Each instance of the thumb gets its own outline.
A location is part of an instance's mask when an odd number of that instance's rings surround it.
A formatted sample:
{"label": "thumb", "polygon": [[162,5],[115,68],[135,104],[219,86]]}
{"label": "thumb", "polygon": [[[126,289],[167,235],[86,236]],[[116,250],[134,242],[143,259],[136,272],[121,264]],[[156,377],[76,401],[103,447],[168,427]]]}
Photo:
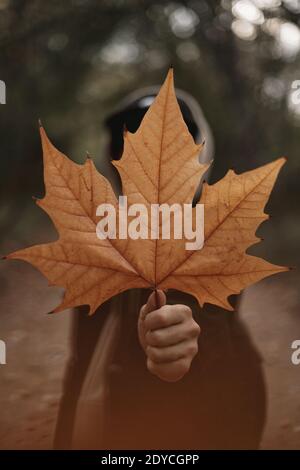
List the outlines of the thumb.
{"label": "thumb", "polygon": [[146,315],[154,310],[156,310],[166,304],[166,297],[165,293],[161,290],[156,290],[151,293],[146,304],[142,307],[142,316],[144,319]]}

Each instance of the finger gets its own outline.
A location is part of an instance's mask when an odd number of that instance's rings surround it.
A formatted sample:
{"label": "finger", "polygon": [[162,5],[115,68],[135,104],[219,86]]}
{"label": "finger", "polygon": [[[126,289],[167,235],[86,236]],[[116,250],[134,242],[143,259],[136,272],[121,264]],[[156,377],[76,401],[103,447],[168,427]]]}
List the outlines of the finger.
{"label": "finger", "polygon": [[147,361],[147,367],[149,371],[153,374],[166,381],[173,382],[177,381],[183,377],[188,371],[192,362],[184,358],[185,359],[180,359],[171,363],[165,364],[157,364],[148,358]]}
{"label": "finger", "polygon": [[159,329],[152,331],[148,331],[145,336],[146,341],[147,345],[160,347],[171,346],[179,342],[193,338],[199,335],[200,329],[198,325],[195,321],[190,322],[185,322],[165,328]]}
{"label": "finger", "polygon": [[154,291],[156,302],[156,309],[157,309],[165,305],[166,305],[166,296],[164,292],[162,290],[158,289],[155,291]]}
{"label": "finger", "polygon": [[[158,290],[152,292],[149,297],[144,311],[144,315],[146,315],[151,312],[158,309],[159,308],[166,304],[166,297],[163,291],[162,290]],[[157,304],[158,301],[158,306]]]}
{"label": "finger", "polygon": [[140,321],[144,321],[146,314],[146,304],[145,304],[141,307],[139,317],[139,321],[142,320]]}
{"label": "finger", "polygon": [[166,327],[180,323],[184,321],[186,317],[186,310],[190,308],[180,305],[165,305],[159,309],[149,313],[146,317],[144,323],[146,331],[153,330]]}
{"label": "finger", "polygon": [[197,341],[193,340],[187,340],[172,346],[161,348],[156,347],[152,346],[147,346],[146,351],[147,357],[157,364],[164,363],[169,363],[186,357],[191,359],[198,353],[198,348]]}

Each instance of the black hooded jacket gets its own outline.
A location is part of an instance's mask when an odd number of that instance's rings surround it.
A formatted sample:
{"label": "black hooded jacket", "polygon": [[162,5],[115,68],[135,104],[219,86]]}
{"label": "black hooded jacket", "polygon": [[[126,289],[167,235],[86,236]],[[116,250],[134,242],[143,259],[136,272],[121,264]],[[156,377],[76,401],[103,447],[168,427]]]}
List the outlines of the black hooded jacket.
{"label": "black hooded jacket", "polygon": [[[209,304],[201,309],[193,297],[171,290],[167,294],[167,302],[187,304],[192,308],[194,319],[200,324],[199,351],[192,363],[190,371],[177,383],[164,382],[147,371],[145,354],[138,341],[137,322],[140,307],[145,303],[150,291],[137,289],[125,292],[106,302],[90,317],[84,307],[75,310],[73,319],[71,353],[67,368],[53,446],[58,449],[79,448],[102,449],[253,449],[259,447],[265,419],[265,389],[260,358],[238,316],[238,298],[233,299],[237,310],[230,312]],[[135,131],[126,120],[126,116],[137,117],[139,122],[145,110],[137,112],[132,103],[107,121],[112,133],[112,154],[119,155],[122,149],[117,137],[122,135],[124,121],[130,131]],[[194,118],[187,117],[192,134],[196,137],[192,124],[196,122],[207,145],[206,161],[210,159],[213,147],[211,133],[200,109],[195,111],[195,102],[188,107],[194,108]],[[115,319],[112,327],[109,323],[113,314]],[[186,101],[186,93],[181,98]]]}

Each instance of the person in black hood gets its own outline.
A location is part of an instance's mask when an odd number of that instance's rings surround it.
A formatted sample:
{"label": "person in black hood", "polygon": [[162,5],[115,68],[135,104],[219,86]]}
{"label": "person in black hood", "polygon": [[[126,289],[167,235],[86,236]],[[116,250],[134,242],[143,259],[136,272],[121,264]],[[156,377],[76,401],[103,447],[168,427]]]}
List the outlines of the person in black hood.
{"label": "person in black hood", "polygon": [[[134,289],[118,295],[103,304],[92,317],[88,317],[85,307],[75,308],[72,329],[72,345],[57,422],[54,443],[55,449],[255,449],[259,447],[265,420],[266,406],[265,387],[260,358],[238,314],[239,297],[235,296],[231,302],[235,307],[235,312],[228,312],[219,307],[206,304],[202,310],[192,296],[171,290],[165,295],[159,291],[159,308],[155,303],[153,293],[147,290]],[[125,126],[131,133],[136,131],[158,90],[152,88],[140,90],[127,97],[105,122],[110,134],[110,156],[116,160],[120,158],[123,150],[123,131]],[[177,99],[186,124],[196,143],[205,140],[205,146],[200,158],[203,163],[212,159],[214,145],[211,130],[198,104],[189,94],[176,89]],[[174,342],[161,344],[166,348],[150,348],[145,335],[154,328],[160,329],[160,340],[165,341],[170,340],[170,328],[177,327],[178,336]],[[159,322],[167,318],[169,322],[164,331]],[[201,183],[194,197],[194,203],[198,200],[201,190]],[[120,191],[116,178],[115,183],[116,192]]]}

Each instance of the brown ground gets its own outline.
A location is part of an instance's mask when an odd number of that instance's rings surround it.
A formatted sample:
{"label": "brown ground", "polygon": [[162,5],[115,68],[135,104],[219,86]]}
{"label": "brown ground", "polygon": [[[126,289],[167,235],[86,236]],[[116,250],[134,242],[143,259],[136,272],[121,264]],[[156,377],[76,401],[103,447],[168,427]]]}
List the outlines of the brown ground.
{"label": "brown ground", "polygon": [[[44,315],[57,304],[60,294],[57,289],[47,287],[47,283],[40,274],[26,263],[5,261],[0,264],[1,321],[0,338],[7,343],[7,365],[0,365],[1,388],[0,393],[0,449],[51,449],[53,431],[61,389],[64,367],[68,352],[68,329],[71,312],[67,312],[57,315]],[[248,289],[244,296],[242,304],[242,315],[251,330],[256,343],[264,358],[265,370],[268,385],[269,407],[268,420],[262,445],[263,448],[282,449],[300,448],[300,365],[296,366],[291,363],[291,344],[293,340],[300,339],[300,320],[299,313],[300,301],[298,293],[299,278],[293,273],[275,276]]]}

